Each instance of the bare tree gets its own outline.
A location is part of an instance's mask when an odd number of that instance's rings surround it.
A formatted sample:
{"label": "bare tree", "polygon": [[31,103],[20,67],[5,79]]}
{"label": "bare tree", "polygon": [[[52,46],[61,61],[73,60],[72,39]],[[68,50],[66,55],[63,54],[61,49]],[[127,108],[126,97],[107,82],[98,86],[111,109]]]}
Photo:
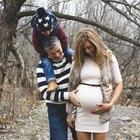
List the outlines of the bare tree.
{"label": "bare tree", "polygon": [[0,91],[2,91],[2,87],[6,73],[7,62],[10,50],[11,49],[13,45],[12,42],[18,22],[17,18],[17,14],[20,10],[21,7],[26,0],[18,0],[20,1],[14,0],[4,0],[3,2],[2,13],[0,15]]}

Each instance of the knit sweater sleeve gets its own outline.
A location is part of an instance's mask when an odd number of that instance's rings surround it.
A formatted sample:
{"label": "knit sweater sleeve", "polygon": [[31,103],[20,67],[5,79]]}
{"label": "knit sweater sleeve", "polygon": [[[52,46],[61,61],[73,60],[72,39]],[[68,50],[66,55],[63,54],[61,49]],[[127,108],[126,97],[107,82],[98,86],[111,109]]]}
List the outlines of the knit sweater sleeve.
{"label": "knit sweater sleeve", "polygon": [[68,38],[66,34],[62,28],[61,28],[59,24],[57,26],[58,32],[57,36],[59,39],[61,43],[61,44],[64,49],[68,47]]}
{"label": "knit sweater sleeve", "polygon": [[36,72],[37,76],[37,82],[39,89],[40,93],[44,100],[49,100],[53,102],[60,102],[69,100],[68,92],[65,90],[58,90],[54,92],[48,93],[46,93],[46,89],[48,88],[47,80],[44,73],[43,66],[41,62],[42,61],[40,61],[37,66]]}

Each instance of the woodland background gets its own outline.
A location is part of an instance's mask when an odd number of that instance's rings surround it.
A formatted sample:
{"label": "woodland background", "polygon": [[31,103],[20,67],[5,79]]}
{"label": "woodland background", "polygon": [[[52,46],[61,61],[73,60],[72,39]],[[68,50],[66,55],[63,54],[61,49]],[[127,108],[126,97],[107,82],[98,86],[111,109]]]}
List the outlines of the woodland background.
{"label": "woodland background", "polygon": [[39,56],[35,51],[32,45],[31,35],[32,33],[32,29],[30,24],[31,18],[37,8],[41,6],[47,8],[51,11],[57,16],[60,23],[63,28],[67,34],[69,39],[70,45],[73,49],[75,36],[78,30],[83,27],[91,27],[95,29],[100,35],[105,42],[117,57],[121,71],[124,83],[124,89],[119,102],[117,102],[121,105],[130,106],[140,106],[140,15],[140,0],[71,0],[46,0],[42,1],[28,0],[0,0],[0,130],[7,128],[7,124],[14,122],[17,118],[27,116],[29,111],[38,103],[38,99],[40,99],[39,94],[36,83],[36,73],[35,75],[36,65],[39,60]]}

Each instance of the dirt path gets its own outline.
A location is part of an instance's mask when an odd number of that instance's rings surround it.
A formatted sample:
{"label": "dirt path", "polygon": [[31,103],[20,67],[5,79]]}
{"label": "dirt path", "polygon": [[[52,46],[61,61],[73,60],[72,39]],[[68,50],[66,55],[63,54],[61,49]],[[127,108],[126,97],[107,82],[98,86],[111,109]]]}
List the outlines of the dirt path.
{"label": "dirt path", "polygon": [[[44,102],[40,101],[42,103],[41,104],[32,110],[27,118],[23,119],[17,119],[16,123],[13,125],[11,130],[7,133],[0,133],[0,140],[49,140],[49,134],[47,118],[47,109]],[[111,121],[110,125],[109,140],[140,140],[140,116],[140,108],[128,107],[117,106],[116,109],[114,116]],[[71,139],[69,136],[69,140]]]}

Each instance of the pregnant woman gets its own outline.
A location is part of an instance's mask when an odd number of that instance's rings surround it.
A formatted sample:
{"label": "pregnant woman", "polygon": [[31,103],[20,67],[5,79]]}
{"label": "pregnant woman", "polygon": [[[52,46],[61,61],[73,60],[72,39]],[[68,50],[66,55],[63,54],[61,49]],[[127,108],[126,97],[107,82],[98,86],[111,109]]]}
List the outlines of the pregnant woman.
{"label": "pregnant woman", "polygon": [[[113,106],[116,101],[119,97],[121,93],[122,89],[122,79],[119,68],[118,63],[116,58],[112,53],[107,47],[96,32],[92,29],[88,28],[85,28],[80,31],[77,35],[75,43],[75,51],[73,65],[71,72],[69,86],[69,90],[77,89],[77,91],[76,95],[81,105],[81,107],[76,107],[75,116],[75,127],[77,134],[78,140],[91,140],[91,134],[93,134],[93,139],[96,140],[107,140],[107,133],[109,129],[109,122],[108,120],[103,122],[102,121],[101,117],[103,113],[108,112]],[[103,88],[104,87],[108,85],[109,83],[113,84],[114,82],[114,90],[112,94],[111,99],[106,102],[105,101],[105,94]],[[69,114],[67,119],[68,125],[71,125],[71,121],[70,114],[72,114],[72,112],[68,111]],[[68,108],[71,106],[68,106],[67,110],[71,110]]]}

